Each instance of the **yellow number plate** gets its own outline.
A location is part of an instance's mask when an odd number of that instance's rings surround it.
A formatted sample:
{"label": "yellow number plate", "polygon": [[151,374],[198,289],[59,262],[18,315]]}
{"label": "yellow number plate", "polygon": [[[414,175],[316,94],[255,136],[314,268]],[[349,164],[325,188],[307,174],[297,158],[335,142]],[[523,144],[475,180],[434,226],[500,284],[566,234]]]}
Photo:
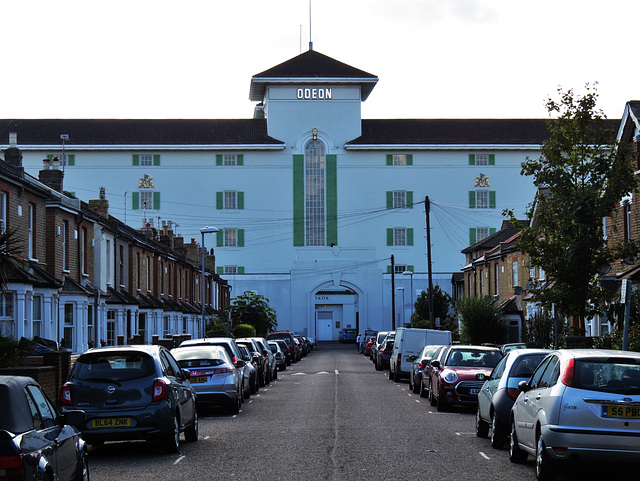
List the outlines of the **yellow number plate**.
{"label": "yellow number plate", "polygon": [[196,377],[193,377],[189,379],[190,383],[203,383],[207,382],[208,378],[207,376],[200,376]]}
{"label": "yellow number plate", "polygon": [[609,405],[607,406],[603,406],[603,417],[612,418],[639,419],[640,419],[640,406],[613,406]]}
{"label": "yellow number plate", "polygon": [[123,427],[131,427],[131,418],[101,418],[92,420],[92,428]]}

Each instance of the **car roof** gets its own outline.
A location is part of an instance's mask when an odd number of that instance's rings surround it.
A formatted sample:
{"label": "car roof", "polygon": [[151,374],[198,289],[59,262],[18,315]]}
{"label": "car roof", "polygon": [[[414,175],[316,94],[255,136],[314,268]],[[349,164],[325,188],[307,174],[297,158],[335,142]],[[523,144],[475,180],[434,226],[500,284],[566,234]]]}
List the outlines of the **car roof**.
{"label": "car roof", "polygon": [[33,378],[25,376],[10,376],[2,375],[0,378],[0,407],[0,429],[4,429],[12,433],[22,433],[34,429],[33,420],[25,392],[25,387],[29,385],[40,386]]}
{"label": "car roof", "polygon": [[145,352],[149,354],[154,354],[158,352],[162,349],[167,349],[162,346],[158,345],[148,345],[137,344],[133,345],[129,345],[107,346],[97,347],[89,349],[81,354],[83,355],[88,354],[106,353],[111,351],[116,353],[119,351],[134,351]]}
{"label": "car roof", "polygon": [[622,357],[640,360],[640,352],[616,350],[596,349],[561,349],[551,352],[556,352],[565,357],[582,358],[591,358],[600,357],[604,358],[615,357]]}

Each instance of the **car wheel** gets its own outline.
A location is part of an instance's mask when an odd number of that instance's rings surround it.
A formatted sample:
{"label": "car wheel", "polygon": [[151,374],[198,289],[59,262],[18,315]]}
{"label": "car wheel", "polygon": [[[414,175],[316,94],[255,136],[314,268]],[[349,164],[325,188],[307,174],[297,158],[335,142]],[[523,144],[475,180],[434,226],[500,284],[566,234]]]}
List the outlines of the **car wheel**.
{"label": "car wheel", "polygon": [[496,449],[502,449],[504,445],[506,438],[506,430],[504,426],[497,420],[497,415],[494,410],[491,417],[490,438],[491,442],[491,446]]}
{"label": "car wheel", "polygon": [[191,425],[184,430],[185,440],[188,442],[194,442],[198,440],[199,430],[199,421],[197,411],[194,410],[194,417]]}
{"label": "car wheel", "polygon": [[278,369],[276,368],[273,372],[273,376],[272,376],[274,380],[277,380],[278,376]]}
{"label": "car wheel", "polygon": [[549,481],[555,479],[557,461],[550,458],[549,454],[547,453],[542,434],[539,434],[536,446],[536,454],[535,465],[536,479],[539,481]]}
{"label": "car wheel", "polygon": [[430,381],[428,395],[430,403],[430,405],[434,407],[437,405],[437,401],[434,394],[432,384]]}
{"label": "car wheel", "polygon": [[445,412],[447,411],[449,406],[447,402],[443,399],[442,393],[439,393],[439,395],[437,401],[437,411],[440,412]]}
{"label": "car wheel", "polygon": [[[413,393],[418,394],[420,391],[420,386],[422,383],[421,379],[420,381],[420,385],[419,385],[415,382],[411,383],[414,385],[410,386],[412,389],[412,391]],[[411,377],[410,379],[412,379]]]}
{"label": "car wheel", "polygon": [[236,391],[236,395],[235,398],[230,401],[229,408],[229,412],[233,415],[235,415],[239,413],[241,405],[240,393]]}
{"label": "car wheel", "polygon": [[511,428],[509,448],[509,458],[512,463],[516,463],[521,464],[525,462],[527,458],[527,453],[519,447],[515,427],[515,420],[511,420]]}
{"label": "car wheel", "polygon": [[260,376],[259,374],[259,378],[258,381],[259,387],[264,387],[266,383],[266,376],[264,372],[264,370]]}
{"label": "car wheel", "polygon": [[390,381],[394,381],[394,376],[395,378],[394,371],[394,370],[390,368],[389,373],[389,379]]}
{"label": "car wheel", "polygon": [[170,431],[166,433],[164,441],[164,445],[166,452],[170,454],[178,451],[179,447],[179,424],[177,414],[174,414],[172,422],[172,426]]}
{"label": "car wheel", "polygon": [[87,457],[85,454],[81,459],[79,464],[77,467],[76,472],[74,477],[74,481],[89,481],[90,478]]}
{"label": "car wheel", "polygon": [[422,380],[421,380],[419,388],[419,394],[421,398],[428,398],[428,390],[424,388],[424,384]]}
{"label": "car wheel", "polygon": [[376,358],[375,364],[375,368],[377,371],[381,371],[383,370],[382,367],[381,362],[380,364]]}
{"label": "car wheel", "polygon": [[250,391],[250,395],[253,394],[255,394],[257,391],[256,384],[257,386],[257,379],[250,379],[250,385],[249,389]]}
{"label": "car wheel", "polygon": [[476,417],[475,428],[477,437],[486,438],[489,432],[489,424],[481,418],[481,414],[480,407],[477,408]]}

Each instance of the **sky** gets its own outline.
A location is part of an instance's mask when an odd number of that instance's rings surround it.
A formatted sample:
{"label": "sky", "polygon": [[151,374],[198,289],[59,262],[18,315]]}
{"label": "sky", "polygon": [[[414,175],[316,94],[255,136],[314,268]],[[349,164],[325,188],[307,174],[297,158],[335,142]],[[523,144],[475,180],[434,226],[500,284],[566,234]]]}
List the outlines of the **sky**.
{"label": "sky", "polygon": [[377,76],[380,80],[362,107],[362,118],[546,118],[545,100],[558,97],[558,88],[584,93],[584,85],[597,83],[598,105],[609,119],[621,118],[626,101],[640,99],[637,22],[640,17],[640,0],[621,0],[315,0],[293,0],[24,0],[2,3],[0,33],[4,40],[2,63],[0,118],[252,118],[255,103],[249,100],[250,77],[307,51],[311,37],[314,50]]}

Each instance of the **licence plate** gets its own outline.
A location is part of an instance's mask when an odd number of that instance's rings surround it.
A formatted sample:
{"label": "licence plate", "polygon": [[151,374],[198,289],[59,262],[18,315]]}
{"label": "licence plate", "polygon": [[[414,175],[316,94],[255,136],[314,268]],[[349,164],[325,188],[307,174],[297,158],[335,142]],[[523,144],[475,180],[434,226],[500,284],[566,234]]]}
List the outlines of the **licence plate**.
{"label": "licence plate", "polygon": [[480,389],[478,388],[473,388],[469,389],[469,394],[473,395],[477,395],[480,391]]}
{"label": "licence plate", "polygon": [[200,376],[196,377],[193,377],[189,379],[190,383],[203,383],[207,382],[208,378],[207,376]]}
{"label": "licence plate", "polygon": [[131,418],[126,417],[124,418],[107,418],[93,419],[91,424],[93,428],[119,427],[131,427]]}
{"label": "licence plate", "polygon": [[636,406],[616,406],[606,405],[602,407],[602,416],[608,418],[640,419],[640,407]]}

